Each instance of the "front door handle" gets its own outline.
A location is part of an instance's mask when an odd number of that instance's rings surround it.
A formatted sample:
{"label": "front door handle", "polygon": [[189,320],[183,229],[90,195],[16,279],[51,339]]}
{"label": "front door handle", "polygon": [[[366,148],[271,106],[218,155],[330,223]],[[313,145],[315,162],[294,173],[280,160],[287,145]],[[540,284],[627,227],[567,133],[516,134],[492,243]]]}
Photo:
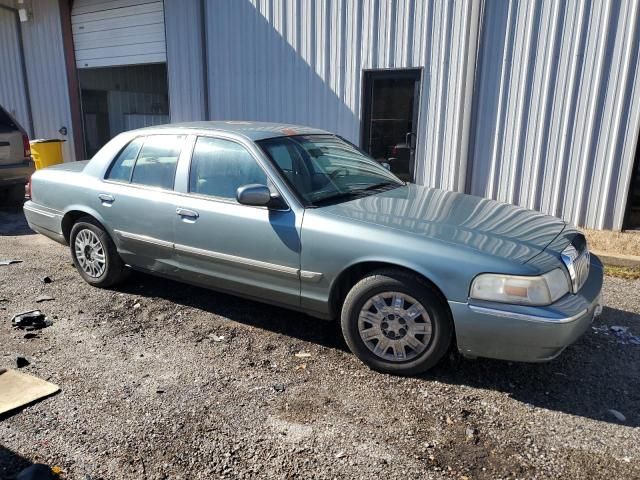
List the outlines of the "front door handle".
{"label": "front door handle", "polygon": [[110,206],[115,200],[114,196],[107,194],[102,193],[98,195],[98,197],[104,206]]}
{"label": "front door handle", "polygon": [[185,219],[187,219],[195,221],[199,216],[198,212],[180,207],[176,208],[176,214],[181,217]]}

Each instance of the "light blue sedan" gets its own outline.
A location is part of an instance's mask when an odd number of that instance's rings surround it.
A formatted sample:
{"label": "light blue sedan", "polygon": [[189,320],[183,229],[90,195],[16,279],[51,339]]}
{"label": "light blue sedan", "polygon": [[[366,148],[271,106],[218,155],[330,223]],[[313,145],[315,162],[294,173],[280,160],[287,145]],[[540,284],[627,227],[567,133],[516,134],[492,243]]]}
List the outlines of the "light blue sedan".
{"label": "light blue sedan", "polygon": [[72,258],[81,276],[91,285],[107,288],[125,279],[130,268],[294,309],[326,320],[339,319],[348,346],[362,361],[376,370],[400,374],[416,374],[434,366],[453,345],[465,356],[536,362],[554,358],[586,331],[599,311],[603,273],[600,261],[588,251],[584,236],[561,220],[529,210],[473,196],[404,183],[378,163],[339,136],[323,131],[299,126],[245,122],[208,122],[169,125],[126,132],[113,139],[89,161],[65,164],[36,172],[32,178],[32,199],[23,208],[32,229],[70,247]]}

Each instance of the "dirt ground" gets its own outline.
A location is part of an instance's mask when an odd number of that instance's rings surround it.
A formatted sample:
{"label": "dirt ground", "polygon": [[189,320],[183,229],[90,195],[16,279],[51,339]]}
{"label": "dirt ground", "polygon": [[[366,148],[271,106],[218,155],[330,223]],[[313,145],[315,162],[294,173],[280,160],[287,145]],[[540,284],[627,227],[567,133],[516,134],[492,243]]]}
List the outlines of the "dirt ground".
{"label": "dirt ground", "polygon": [[[400,378],[371,372],[346,350],[337,326],[296,313],[136,273],[125,285],[109,291],[86,286],[72,265],[66,248],[28,230],[19,209],[0,211],[0,259],[20,259],[24,262],[0,267],[0,367],[15,367],[18,354],[32,362],[22,370],[60,385],[61,393],[0,419],[0,478],[11,478],[22,468],[37,461],[62,468],[64,479],[337,478],[431,478],[435,479],[558,478],[640,479],[640,348],[629,335],[616,335],[611,326],[630,327],[626,334],[640,335],[640,280],[605,279],[605,309],[592,330],[554,361],[546,364],[522,364],[485,360],[468,361],[453,354],[432,371],[417,378]],[[32,338],[10,327],[13,313],[40,307],[55,322]],[[45,294],[55,299],[36,304],[36,297]],[[47,274],[54,281],[46,285],[39,279]]]}

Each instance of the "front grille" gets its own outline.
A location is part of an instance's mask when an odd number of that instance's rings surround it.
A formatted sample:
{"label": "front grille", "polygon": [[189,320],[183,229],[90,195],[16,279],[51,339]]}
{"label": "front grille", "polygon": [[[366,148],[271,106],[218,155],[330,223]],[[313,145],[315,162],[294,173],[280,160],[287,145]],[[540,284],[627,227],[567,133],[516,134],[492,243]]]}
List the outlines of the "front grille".
{"label": "front grille", "polygon": [[570,244],[562,251],[561,256],[564,263],[569,273],[572,285],[573,293],[577,293],[587,280],[589,274],[590,264],[590,255],[585,241],[580,242],[574,242],[579,245],[580,251],[574,244]]}

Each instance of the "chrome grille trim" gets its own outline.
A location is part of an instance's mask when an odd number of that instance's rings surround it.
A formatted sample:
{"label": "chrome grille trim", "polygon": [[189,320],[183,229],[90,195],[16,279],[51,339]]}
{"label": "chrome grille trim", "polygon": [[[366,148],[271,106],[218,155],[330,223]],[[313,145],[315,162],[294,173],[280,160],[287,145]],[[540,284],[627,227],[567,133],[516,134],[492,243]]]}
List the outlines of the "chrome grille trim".
{"label": "chrome grille trim", "polygon": [[571,281],[573,294],[577,293],[582,287],[588,278],[590,266],[590,254],[586,245],[581,253],[578,251],[573,244],[569,244],[561,253],[561,257],[568,271]]}

